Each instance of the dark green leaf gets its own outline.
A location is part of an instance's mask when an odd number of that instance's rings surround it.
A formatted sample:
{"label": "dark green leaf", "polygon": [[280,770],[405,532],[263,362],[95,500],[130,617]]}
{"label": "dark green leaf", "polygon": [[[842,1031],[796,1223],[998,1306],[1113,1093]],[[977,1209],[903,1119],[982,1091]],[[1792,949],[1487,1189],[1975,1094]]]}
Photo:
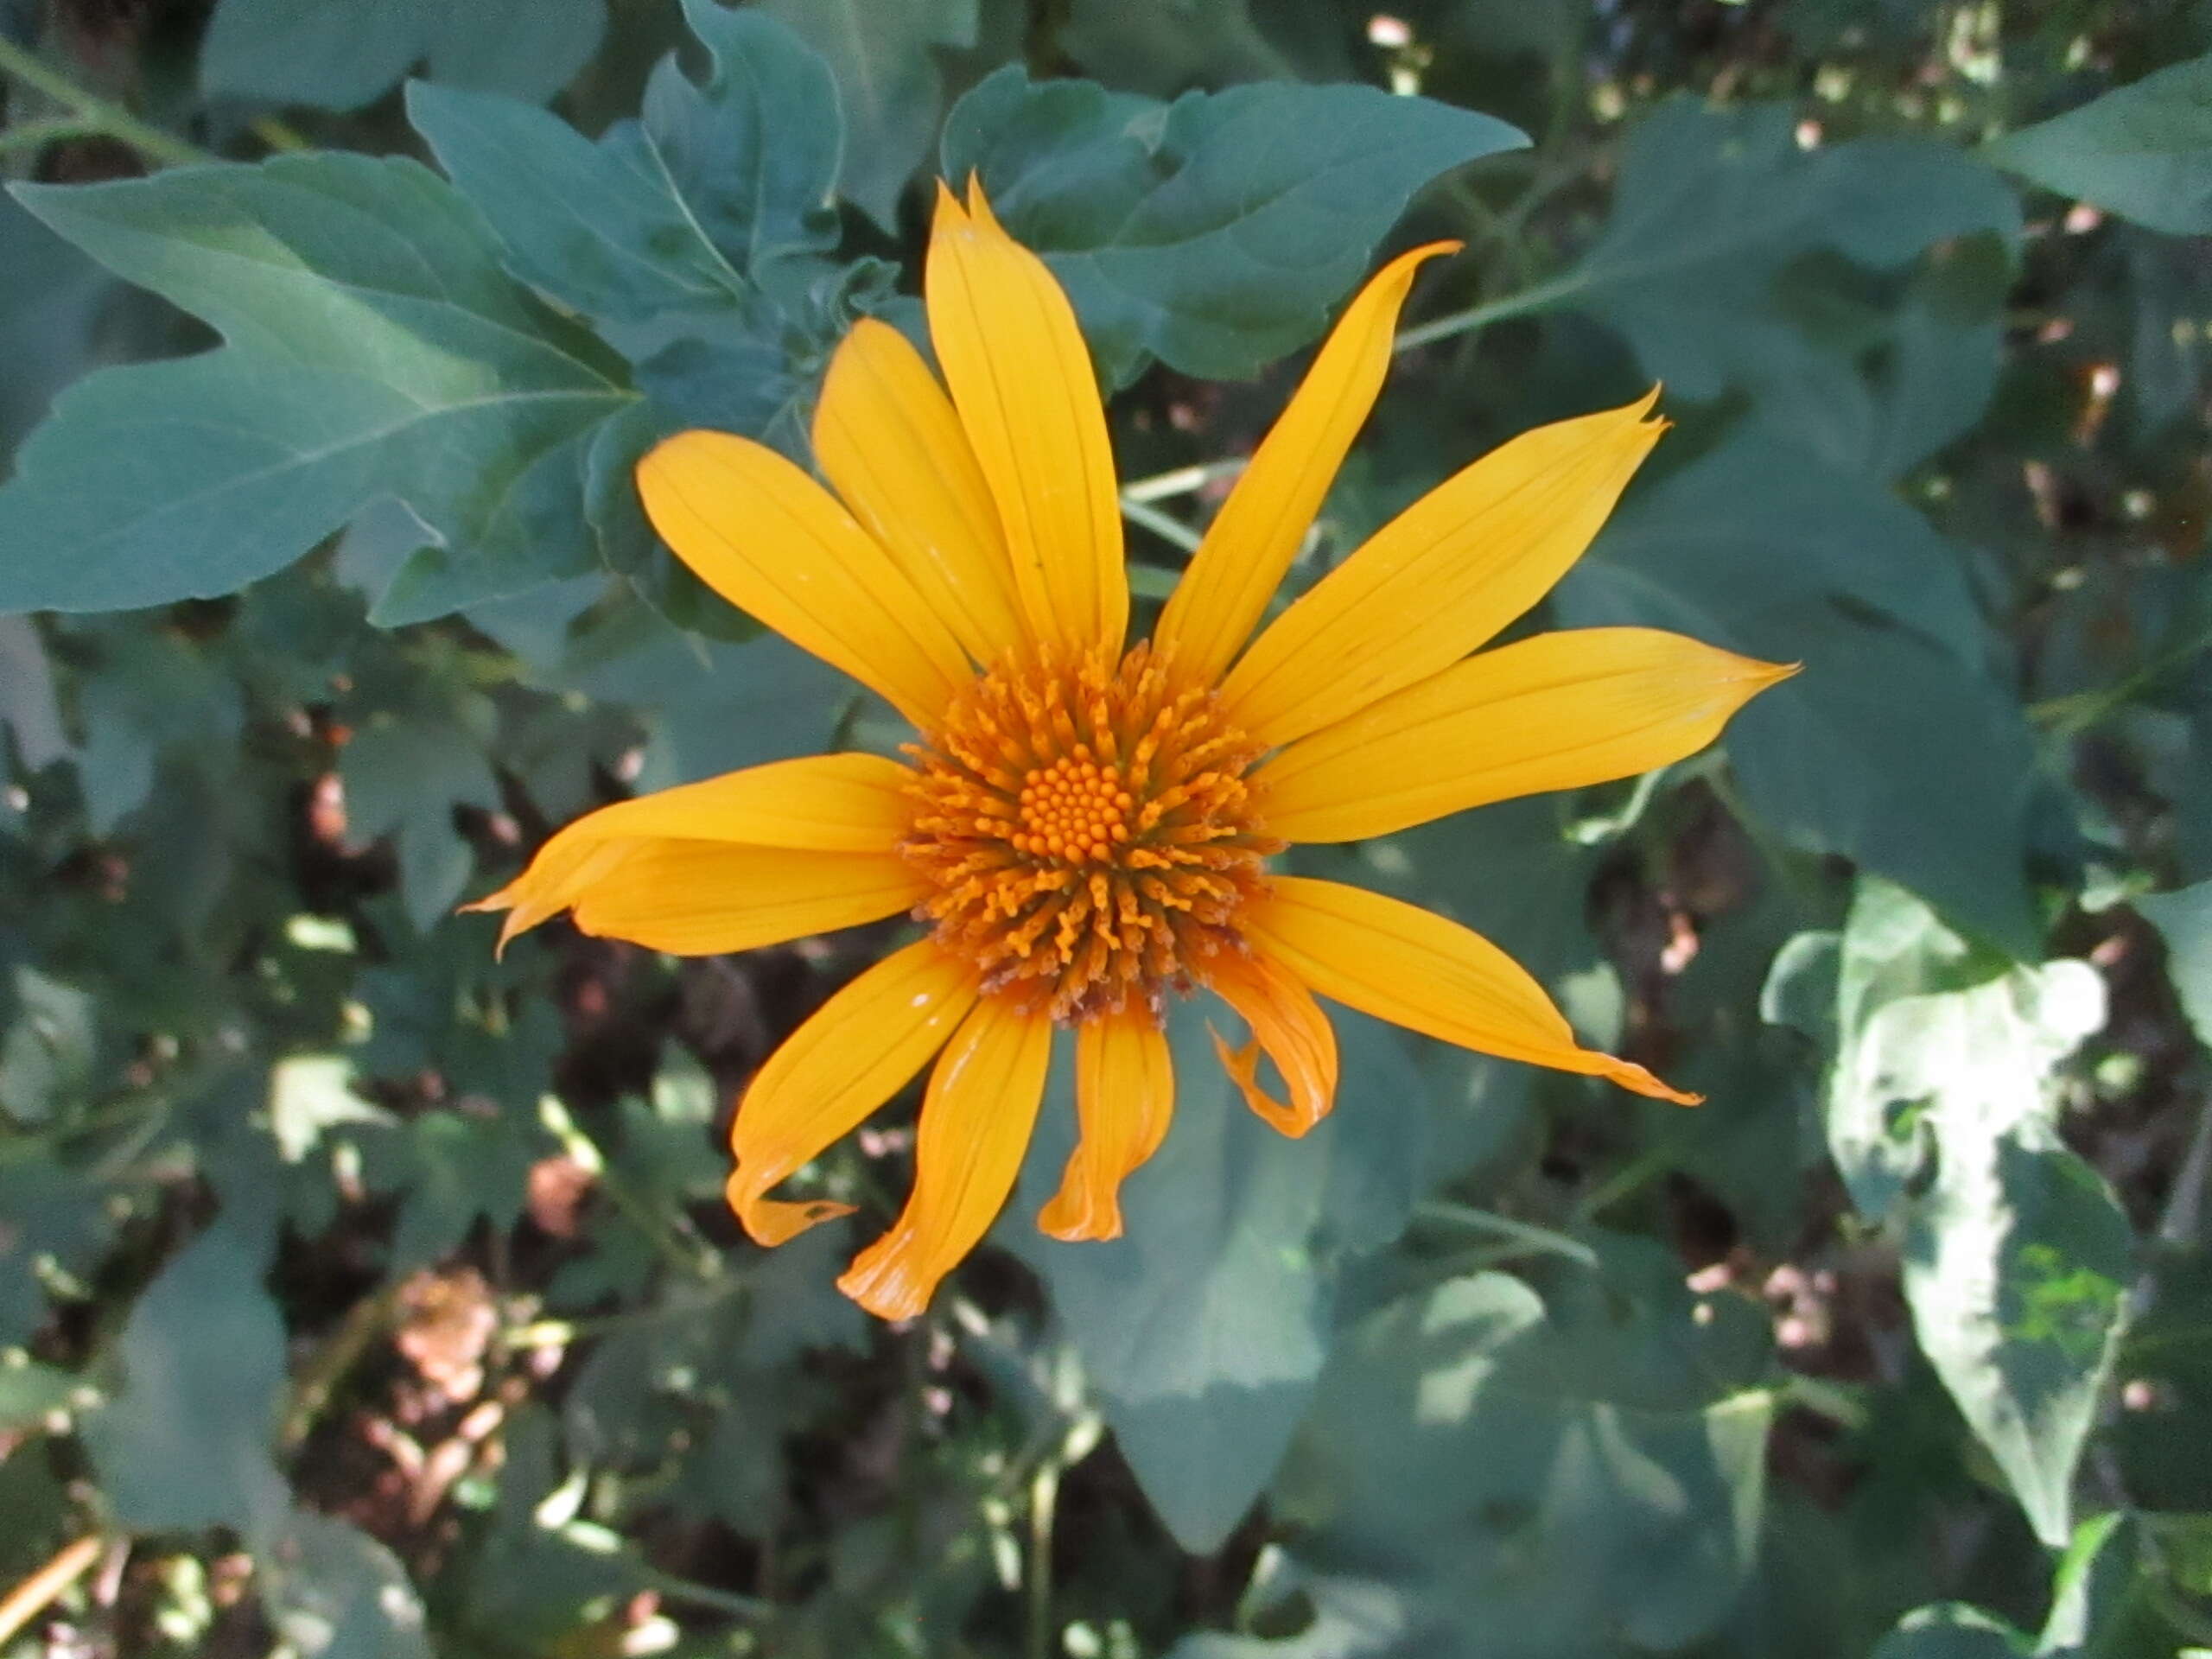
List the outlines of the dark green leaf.
{"label": "dark green leaf", "polygon": [[[232,344],[195,359],[105,372],[73,387],[22,451],[18,478],[0,493],[0,544],[16,550],[0,573],[0,608],[114,609],[231,591],[289,563],[385,493],[401,497],[444,542],[429,567],[402,577],[413,596],[386,610],[404,620],[588,567],[594,556],[578,503],[582,454],[592,428],[631,401],[588,341],[512,284],[474,213],[434,176],[410,162],[319,155],[276,158],[257,168],[179,168],[149,179],[77,188],[22,187],[21,196],[48,223],[111,268],[213,322]],[[34,555],[66,546],[67,560]]]}
{"label": "dark green leaf", "polygon": [[2182,1006],[2201,1041],[2212,1047],[2212,880],[2167,893],[2144,896],[2135,901],[2136,908],[2158,929],[2166,945],[2168,972]]}
{"label": "dark green leaf", "polygon": [[77,1375],[39,1362],[0,1358],[0,1432],[18,1434],[36,1431],[50,1417],[69,1414],[97,1403],[99,1395]]}
{"label": "dark green leaf", "polygon": [[[1961,921],[2024,957],[2035,954],[2039,932],[2025,890],[2025,824],[2034,753],[2016,703],[1982,666],[1993,645],[1966,583],[1960,553],[1889,493],[1756,433],[1732,440],[1630,502],[1556,594],[1562,619],[1574,625],[1632,623],[1669,628],[1759,658],[1805,663],[1802,675],[1760,697],[1731,725],[1727,745],[1751,804],[1794,841],[1815,851],[1840,853],[1912,887]],[[1911,721],[1895,717],[1900,703],[1920,712]]]}
{"label": "dark green leaf", "polygon": [[1997,1618],[1974,1607],[1956,1604],[1943,1604],[1920,1609],[1907,1616],[1875,1650],[1872,1659],[2025,1659],[2031,1649],[2030,1638]]}
{"label": "dark green leaf", "polygon": [[606,25],[606,0],[474,0],[457,7],[432,0],[220,0],[200,52],[201,83],[210,93],[350,110],[372,101],[424,60],[436,79],[540,101],[565,86],[595,51]]}
{"label": "dark green leaf", "polygon": [[781,19],[827,61],[836,79],[845,122],[847,147],[839,191],[887,229],[895,228],[899,198],[935,140],[944,89],[933,49],[976,45],[978,0],[913,0],[891,8],[872,7],[864,0],[764,0],[764,10]]}
{"label": "dark green leaf", "polygon": [[1557,299],[1600,315],[1630,339],[1645,371],[1676,394],[1702,402],[1738,385],[1787,404],[1817,397],[1848,367],[1827,359],[1777,304],[1775,283],[1787,264],[1815,249],[1832,250],[1862,265],[1889,270],[1908,263],[1940,239],[1993,231],[2008,246],[2019,237],[2019,211],[2012,193],[1992,171],[1948,146],[1912,139],[1866,139],[1806,152],[1795,143],[1796,106],[1776,103],[1714,111],[1688,97],[1667,101],[1633,128],[1623,160],[1611,217],[1596,245],[1560,283]]}
{"label": "dark green leaf", "polygon": [[2010,133],[1985,146],[1982,153],[1993,162],[2045,187],[2172,235],[2193,235],[2212,231],[2212,54],[2190,61],[2168,66],[2055,118]]}
{"label": "dark green leaf", "polygon": [[1673,1307],[1632,1303],[1636,1317],[1621,1318],[1637,1277],[1568,1290],[1550,1306],[1519,1281],[1485,1273],[1397,1302],[1358,1327],[1331,1370],[1276,1496],[1276,1514],[1313,1529],[1300,1551],[1388,1573],[1412,1593],[1414,1637],[1382,1652],[1508,1652],[1534,1659],[1677,1649],[1714,1630],[1744,1585],[1764,1497],[1764,1455],[1771,1401],[1762,1392],[1730,1392],[1764,1357],[1759,1323],[1712,1307],[1702,1327],[1687,1319],[1676,1270]]}
{"label": "dark green leaf", "polygon": [[91,1080],[98,1041],[94,998],[89,994],[48,977],[29,966],[18,966],[13,977],[16,1018],[0,1040],[0,1109],[24,1122],[43,1120],[60,1108],[75,1103]]}
{"label": "dark green leaf", "polygon": [[270,1452],[275,1415],[285,1376],[284,1326],[262,1283],[267,1251],[219,1221],[170,1262],[133,1306],[119,1341],[124,1386],[112,1402],[86,1419],[81,1432],[108,1501],[124,1526],[152,1532],[226,1525],[251,1536],[270,1535],[289,1510],[289,1495]]}
{"label": "dark green leaf", "polygon": [[1338,1014],[1343,1078],[1337,1111],[1302,1140],[1293,1143],[1258,1122],[1228,1081],[1206,1031],[1209,1016],[1230,1036],[1239,1027],[1226,1009],[1184,1001],[1168,1017],[1177,1084],[1174,1127],[1156,1160],[1128,1181],[1122,1199],[1127,1236],[1112,1243],[1057,1243],[1034,1232],[1033,1217],[1057,1185],[1070,1145],[1073,1116],[1070,1068],[1060,1066],[1020,1188],[999,1234],[1042,1274],[1122,1448],[1160,1515],[1186,1550],[1206,1554],[1219,1547],[1272,1474],[1326,1358],[1332,1268],[1346,1252],[1370,1249],[1396,1235],[1410,1209],[1423,1100],[1391,1032]]}
{"label": "dark green leaf", "polygon": [[371,725],[353,735],[340,756],[350,829],[365,837],[396,835],[406,912],[417,931],[427,931],[445,917],[467,886],[475,867],[474,854],[454,824],[454,807],[460,804],[494,811],[502,801],[486,751],[493,736],[489,703],[471,697],[455,704],[450,719],[427,714],[385,720]]}
{"label": "dark green leaf", "polygon": [[1033,83],[1010,67],[981,82],[949,115],[942,149],[944,176],[957,181],[976,170],[1010,230],[1044,256],[1071,294],[1106,379],[1125,384],[1152,354],[1185,372],[1212,378],[1243,377],[1315,337],[1415,190],[1446,169],[1527,143],[1505,123],[1417,97],[1394,97],[1369,86],[1266,84],[1187,95],[1166,108],[1081,84]]}

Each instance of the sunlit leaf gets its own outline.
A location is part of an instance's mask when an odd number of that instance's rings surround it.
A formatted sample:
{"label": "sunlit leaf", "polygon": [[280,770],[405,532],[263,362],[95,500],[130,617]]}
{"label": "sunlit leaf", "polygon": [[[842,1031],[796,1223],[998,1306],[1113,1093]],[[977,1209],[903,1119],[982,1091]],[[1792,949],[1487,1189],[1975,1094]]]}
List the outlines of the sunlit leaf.
{"label": "sunlit leaf", "polygon": [[458,604],[588,567],[593,556],[577,503],[581,454],[592,428],[631,401],[598,349],[507,280],[480,220],[447,187],[412,162],[319,154],[277,158],[257,168],[184,168],[139,181],[82,188],[19,187],[19,196],[47,223],[116,270],[212,322],[231,340],[227,348],[180,360],[105,371],[73,387],[21,453],[18,477],[0,493],[0,608],[112,609],[231,591],[290,562],[383,494],[398,494],[444,541],[434,557],[403,574],[410,598],[390,608],[392,620],[439,614]]}

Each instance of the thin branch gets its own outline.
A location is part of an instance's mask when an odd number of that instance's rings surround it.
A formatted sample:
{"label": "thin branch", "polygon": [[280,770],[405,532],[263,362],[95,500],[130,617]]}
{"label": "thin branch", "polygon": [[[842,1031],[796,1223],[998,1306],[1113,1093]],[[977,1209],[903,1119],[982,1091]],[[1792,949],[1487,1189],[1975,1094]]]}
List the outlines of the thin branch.
{"label": "thin branch", "polygon": [[217,162],[220,158],[141,120],[122,106],[83,88],[0,33],[0,74],[11,77],[70,111],[80,135],[101,134],[131,145],[150,159],[166,165],[191,165]]}
{"label": "thin branch", "polygon": [[1171,516],[1131,497],[1125,493],[1120,501],[1123,517],[1193,556],[1199,548],[1201,538],[1199,532]]}
{"label": "thin branch", "polygon": [[97,1532],[80,1538],[64,1547],[45,1565],[0,1599],[0,1643],[5,1643],[41,1614],[98,1560],[109,1541]]}

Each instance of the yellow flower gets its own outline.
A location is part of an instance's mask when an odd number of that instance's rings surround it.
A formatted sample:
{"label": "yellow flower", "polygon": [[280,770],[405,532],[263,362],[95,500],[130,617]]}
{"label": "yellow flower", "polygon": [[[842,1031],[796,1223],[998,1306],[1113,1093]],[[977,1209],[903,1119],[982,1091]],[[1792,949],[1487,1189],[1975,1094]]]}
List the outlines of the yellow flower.
{"label": "yellow flower", "polygon": [[[1065,1240],[1119,1236],[1118,1187],[1166,1135],[1174,1090],[1161,1001],[1204,986],[1244,1019],[1255,1041],[1218,1053],[1254,1109],[1286,1135],[1303,1135],[1331,1109],[1338,1055],[1321,997],[1473,1051],[1608,1078],[1638,1093],[1693,1103],[1635,1065],[1582,1048],[1538,983],[1494,945],[1450,919],[1352,887],[1268,871],[1285,845],[1375,837],[1484,803],[1635,775],[1702,748],[1748,698],[1791,671],[1652,630],[1611,628],[1550,633],[1470,656],[1540,599],[1585,550],[1662,429],[1651,397],[1520,435],[1415,503],[1252,637],[1385,377],[1397,315],[1429,245],[1390,263],[1356,296],[1209,530],[1150,639],[1123,653],[1129,607],[1114,463],[1092,366],[1069,302],[1042,261],[1007,236],[972,181],[965,206],[942,186],[925,276],[928,321],[944,382],[896,329],[864,319],[838,348],[823,385],[812,441],[827,489],[768,448],[720,432],[687,431],[661,444],[638,467],[643,503],[668,544],[728,601],[885,697],[920,734],[904,762],[855,753],[774,763],[601,809],[553,836],[519,878],[475,907],[507,909],[502,941],[568,908],[579,929],[681,954],[737,951],[911,912],[932,930],[842,988],[767,1061],[744,1092],[734,1122],[729,1202],[753,1238],[772,1246],[849,1206],[767,1196],[935,1062],[919,1120],[915,1185],[902,1215],[838,1282],[882,1317],[913,1316],[989,1227],[1013,1186],[1039,1107],[1056,1030],[1072,1035],[1080,1141],[1039,1224]],[[1271,1098],[1256,1074],[1264,1052],[1286,1087]]]}

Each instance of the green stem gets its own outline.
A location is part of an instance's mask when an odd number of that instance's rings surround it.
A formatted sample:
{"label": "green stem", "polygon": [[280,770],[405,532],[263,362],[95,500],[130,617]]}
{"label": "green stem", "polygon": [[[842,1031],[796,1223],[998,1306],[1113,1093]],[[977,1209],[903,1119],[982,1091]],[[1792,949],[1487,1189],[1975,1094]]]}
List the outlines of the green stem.
{"label": "green stem", "polygon": [[1038,1469],[1031,1483],[1027,1587],[1028,1618],[1027,1659],[1052,1659],[1054,1633],[1052,1605],[1052,1548],[1059,1473],[1058,1461],[1048,1457]]}
{"label": "green stem", "polygon": [[119,105],[82,88],[3,35],[0,35],[0,74],[9,75],[69,110],[80,132],[102,134],[133,146],[150,159],[166,165],[190,165],[216,162],[219,158],[143,121]]}
{"label": "green stem", "polygon": [[1121,489],[1123,500],[1147,503],[1199,490],[1216,480],[1240,474],[1249,464],[1247,458],[1239,457],[1211,462],[1191,465],[1130,481]]}
{"label": "green stem", "polygon": [[1122,512],[1125,518],[1188,553],[1196,554],[1202,540],[1199,532],[1171,516],[1124,493],[1121,501]]}
{"label": "green stem", "polygon": [[1571,271],[1560,276],[1401,332],[1393,348],[1400,353],[1440,340],[1483,329],[1496,321],[1545,309],[1586,288],[1587,281],[1579,271]]}
{"label": "green stem", "polygon": [[30,122],[0,132],[0,156],[21,150],[36,150],[49,143],[72,138],[99,135],[100,130],[73,118],[65,118]]}
{"label": "green stem", "polygon": [[1415,1220],[1460,1227],[1496,1235],[1536,1251],[1562,1255],[1595,1269],[1599,1264],[1596,1253],[1584,1243],[1552,1230],[1471,1206],[1442,1200],[1425,1200],[1415,1206]]}

